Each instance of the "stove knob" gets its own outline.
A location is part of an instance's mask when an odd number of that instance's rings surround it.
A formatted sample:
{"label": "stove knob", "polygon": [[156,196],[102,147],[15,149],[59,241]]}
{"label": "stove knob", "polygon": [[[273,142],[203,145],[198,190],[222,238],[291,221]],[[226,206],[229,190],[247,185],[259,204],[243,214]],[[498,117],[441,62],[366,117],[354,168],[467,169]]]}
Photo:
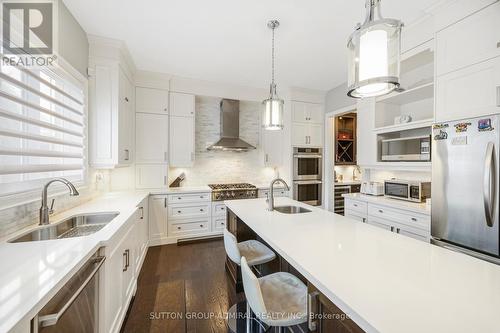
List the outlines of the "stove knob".
{"label": "stove knob", "polygon": [[236,193],[233,191],[231,191],[231,195],[233,198],[236,197]]}

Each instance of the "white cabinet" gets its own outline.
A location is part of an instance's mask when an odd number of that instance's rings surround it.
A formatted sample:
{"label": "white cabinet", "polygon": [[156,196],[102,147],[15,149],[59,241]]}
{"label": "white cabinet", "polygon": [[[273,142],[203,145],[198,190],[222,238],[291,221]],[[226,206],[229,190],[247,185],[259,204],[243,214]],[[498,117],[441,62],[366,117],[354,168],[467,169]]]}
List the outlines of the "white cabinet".
{"label": "white cabinet", "polygon": [[167,90],[147,88],[140,87],[136,87],[136,112],[147,113],[168,114],[169,94]]}
{"label": "white cabinet", "polygon": [[298,122],[311,123],[322,124],[324,115],[323,109],[323,105],[319,104],[309,103],[296,101],[292,101],[292,118],[293,122]]}
{"label": "white cabinet", "polygon": [[136,164],[136,189],[160,188],[164,188],[168,185],[167,181],[168,181],[167,177],[168,167],[166,164]]}
{"label": "white cabinet", "polygon": [[133,80],[129,73],[117,62],[92,58],[89,73],[89,141],[90,145],[89,158],[91,165],[98,168],[111,168],[130,165],[133,159],[133,126],[134,122],[133,111],[134,92],[131,81]]}
{"label": "white cabinet", "polygon": [[270,167],[277,167],[282,165],[283,161],[283,131],[278,131],[262,130],[262,145],[264,156],[264,165]]}
{"label": "white cabinet", "polygon": [[377,137],[373,130],[374,129],[375,115],[375,100],[372,98],[363,100],[357,102],[357,132],[356,130],[357,138],[357,163],[361,166],[371,166],[376,164],[377,158]]}
{"label": "white cabinet", "polygon": [[139,274],[147,252],[149,240],[149,214],[148,207],[149,199],[145,198],[138,207],[138,210],[136,216],[137,223],[136,224],[136,247],[134,256],[135,260],[135,266],[136,278]]}
{"label": "white cabinet", "polygon": [[140,113],[136,113],[136,163],[167,163],[168,159],[168,137],[169,127],[168,122],[169,120],[167,115]]}
{"label": "white cabinet", "polygon": [[500,56],[500,17],[500,3],[497,3],[487,7],[478,12],[473,14],[437,33],[436,51],[437,75],[439,76],[495,57]]}
{"label": "white cabinet", "polygon": [[292,146],[310,147],[321,147],[323,144],[323,126],[318,124],[296,123],[292,123]]}
{"label": "white cabinet", "polygon": [[169,144],[169,163],[171,167],[190,167],[194,164],[195,150],[195,120],[194,116],[186,117],[174,116],[170,115]]}
{"label": "white cabinet", "polygon": [[195,112],[195,96],[190,94],[170,92],[170,115],[174,116],[189,117],[193,117]]}
{"label": "white cabinet", "polygon": [[436,91],[436,121],[440,122],[488,115],[500,112],[500,56],[499,57],[456,71],[438,77]]}
{"label": "white cabinet", "polygon": [[360,200],[354,200],[349,198],[345,198],[345,216],[354,220],[365,223],[402,235],[426,242],[430,241],[430,215],[422,214],[402,209],[385,206]]}
{"label": "white cabinet", "polygon": [[152,244],[157,245],[161,243],[161,240],[167,238],[167,196],[163,195],[154,195],[150,196],[149,203],[149,238]]}
{"label": "white cabinet", "polygon": [[[283,188],[275,188],[274,191],[274,197],[289,197],[290,195],[289,191]],[[258,197],[261,198],[268,198],[269,196],[269,189],[259,189],[258,192]]]}
{"label": "white cabinet", "polygon": [[206,218],[211,216],[211,202],[205,202],[201,203],[195,202],[197,203],[175,204],[168,204],[168,219],[171,220],[177,219],[200,218]]}

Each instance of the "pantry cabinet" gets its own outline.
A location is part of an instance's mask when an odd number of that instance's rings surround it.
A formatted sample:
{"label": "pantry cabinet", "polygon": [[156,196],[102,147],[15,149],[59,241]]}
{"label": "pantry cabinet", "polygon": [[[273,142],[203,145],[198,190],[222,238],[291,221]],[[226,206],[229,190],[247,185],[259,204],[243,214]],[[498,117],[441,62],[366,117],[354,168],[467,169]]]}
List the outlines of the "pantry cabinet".
{"label": "pantry cabinet", "polygon": [[134,100],[133,79],[129,71],[118,62],[96,58],[91,58],[91,66],[89,70],[89,142],[90,146],[89,153],[89,162],[93,167],[102,168],[111,168],[130,165],[133,161],[134,145],[133,137],[134,115]]}
{"label": "pantry cabinet", "polygon": [[168,163],[168,144],[169,122],[168,115],[141,113],[136,113],[136,163]]}
{"label": "pantry cabinet", "polygon": [[150,113],[168,115],[169,97],[169,92],[166,90],[141,87],[136,87],[136,112],[145,113]]}
{"label": "pantry cabinet", "polygon": [[170,115],[169,142],[169,165],[172,167],[190,167],[193,165],[195,158],[195,120],[194,116],[185,117],[181,116],[174,116]]}

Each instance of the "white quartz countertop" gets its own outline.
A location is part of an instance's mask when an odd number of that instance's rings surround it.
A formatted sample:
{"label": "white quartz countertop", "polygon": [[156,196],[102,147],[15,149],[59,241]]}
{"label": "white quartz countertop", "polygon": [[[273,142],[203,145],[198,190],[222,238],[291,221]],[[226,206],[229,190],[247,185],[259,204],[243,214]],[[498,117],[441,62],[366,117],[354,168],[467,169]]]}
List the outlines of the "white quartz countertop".
{"label": "white quartz countertop", "polygon": [[17,243],[7,243],[7,240],[12,239],[26,231],[24,230],[9,236],[0,242],[0,332],[8,332],[19,322],[33,317],[80,267],[84,264],[97,249],[106,244],[136,210],[141,201],[148,196],[150,192],[135,192],[109,193],[55,216],[51,217],[51,224],[77,214],[95,212],[119,212],[120,214],[102,229],[93,235],[82,237],[54,240]]}
{"label": "white quartz countertop", "polygon": [[188,193],[197,193],[212,192],[211,188],[208,186],[182,186],[180,187],[172,187],[161,189],[153,189],[149,190],[149,193],[153,195],[171,194]]}
{"label": "white quartz countertop", "polygon": [[355,200],[362,201],[393,208],[405,210],[427,215],[431,215],[431,206],[424,203],[418,203],[401,200],[389,198],[384,196],[377,196],[369,195],[358,193],[350,193],[341,195],[345,198]]}
{"label": "white quartz countertop", "polygon": [[346,180],[342,181],[336,181],[334,184],[334,186],[343,186],[356,185],[360,185],[361,183],[361,181],[359,180]]}
{"label": "white quartz countertop", "polygon": [[267,211],[265,199],[238,200],[225,202],[230,209],[333,302],[345,312],[367,332],[396,333],[449,332],[458,333],[463,332],[500,333],[500,321],[497,313],[500,308],[500,266],[403,236],[320,209],[302,204],[287,198],[276,198],[276,205],[296,205],[311,209],[311,213],[289,215]]}

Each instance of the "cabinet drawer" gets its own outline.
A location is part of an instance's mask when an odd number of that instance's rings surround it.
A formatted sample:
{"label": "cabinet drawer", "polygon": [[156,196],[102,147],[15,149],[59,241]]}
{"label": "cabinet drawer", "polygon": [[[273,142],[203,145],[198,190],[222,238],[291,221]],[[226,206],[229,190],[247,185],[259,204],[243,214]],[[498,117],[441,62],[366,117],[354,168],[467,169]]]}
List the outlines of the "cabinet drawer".
{"label": "cabinet drawer", "polygon": [[168,206],[168,219],[180,219],[193,218],[206,217],[210,217],[211,213],[211,208],[209,203],[204,204],[194,203],[196,204],[172,205]]}
{"label": "cabinet drawer", "polygon": [[366,215],[368,211],[367,208],[368,204],[365,202],[358,201],[349,199],[344,199],[345,209],[348,210],[358,212],[364,215]]}
{"label": "cabinet drawer", "polygon": [[408,226],[425,230],[430,230],[430,216],[415,213],[411,212],[388,208],[382,206],[374,205],[369,204],[368,209],[368,215],[371,217],[375,217],[400,223]]}
{"label": "cabinet drawer", "polygon": [[212,231],[223,231],[226,227],[226,217],[219,217],[221,218],[217,218],[213,219],[213,224]]}
{"label": "cabinet drawer", "polygon": [[187,223],[169,223],[168,231],[169,237],[173,237],[178,236],[194,234],[205,233],[210,231],[210,221],[207,219],[201,219],[199,220],[192,220]]}
{"label": "cabinet drawer", "polygon": [[394,229],[391,222],[383,219],[371,216],[368,216],[368,224],[381,228],[392,232]]}
{"label": "cabinet drawer", "polygon": [[405,225],[399,224],[395,224],[394,227],[394,232],[401,235],[405,236],[422,241],[429,242],[430,238],[430,233],[429,231],[425,231],[421,229],[416,228]]}
{"label": "cabinet drawer", "polygon": [[221,203],[213,203],[212,206],[212,216],[223,216],[225,219],[227,209],[225,204]]}
{"label": "cabinet drawer", "polygon": [[345,217],[361,222],[366,223],[367,221],[367,216],[359,213],[360,212],[350,210],[346,210],[345,213]]}
{"label": "cabinet drawer", "polygon": [[190,193],[188,194],[172,194],[168,195],[168,202],[171,203],[182,203],[199,202],[211,201],[210,193]]}
{"label": "cabinet drawer", "polygon": [[[274,192],[274,197],[287,197],[289,196],[289,192],[283,189],[275,189]],[[258,193],[258,197],[261,198],[268,198],[269,194],[269,190],[267,189],[263,190],[259,190]]]}

